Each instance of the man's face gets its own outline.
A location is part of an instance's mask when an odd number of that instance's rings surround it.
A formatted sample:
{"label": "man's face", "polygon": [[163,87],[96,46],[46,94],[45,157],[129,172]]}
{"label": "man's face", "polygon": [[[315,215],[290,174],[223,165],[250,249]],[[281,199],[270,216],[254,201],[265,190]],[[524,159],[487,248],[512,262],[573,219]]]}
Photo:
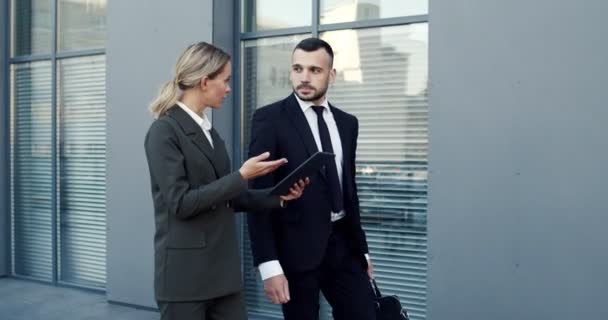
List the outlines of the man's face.
{"label": "man's face", "polygon": [[335,78],[335,71],[331,66],[330,55],[322,48],[315,51],[309,52],[300,49],[296,49],[292,56],[292,64],[290,74],[290,78],[294,91],[299,98],[304,101],[310,101],[316,104],[320,104],[324,100],[329,84],[333,82]]}

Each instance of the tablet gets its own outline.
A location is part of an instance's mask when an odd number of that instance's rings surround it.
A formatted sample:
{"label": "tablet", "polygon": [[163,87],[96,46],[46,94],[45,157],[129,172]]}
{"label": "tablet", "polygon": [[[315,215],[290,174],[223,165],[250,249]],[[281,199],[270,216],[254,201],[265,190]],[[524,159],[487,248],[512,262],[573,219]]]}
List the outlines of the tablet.
{"label": "tablet", "polygon": [[289,174],[271,189],[270,194],[277,195],[285,195],[289,193],[289,189],[298,181],[307,177],[311,177],[314,173],[333,161],[335,156],[333,153],[325,152],[317,152],[311,156]]}

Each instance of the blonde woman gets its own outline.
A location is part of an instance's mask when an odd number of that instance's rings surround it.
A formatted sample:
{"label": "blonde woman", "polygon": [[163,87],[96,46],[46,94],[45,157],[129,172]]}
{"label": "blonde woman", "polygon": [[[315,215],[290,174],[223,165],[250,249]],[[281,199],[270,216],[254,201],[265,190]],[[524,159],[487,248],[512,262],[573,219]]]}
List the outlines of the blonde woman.
{"label": "blonde woman", "polygon": [[247,189],[248,180],[267,174],[287,162],[285,158],[272,161],[265,161],[270,155],[266,152],[247,160],[238,171],[231,172],[231,166],[224,142],[213,128],[204,113],[205,108],[219,109],[224,98],[231,90],[229,84],[231,72],[230,56],[219,48],[203,41],[190,46],[181,54],[174,68],[174,78],[163,86],[158,97],[150,107],[156,118],[149,129],[145,141],[145,149],[150,172],[156,230],[154,239],[155,253],[155,295],[163,320],[172,319],[229,319],[239,320],[247,318],[242,295],[241,268],[235,225],[235,211],[260,208],[280,208],[287,201],[299,198],[308,181],[301,181],[292,187],[289,194],[279,197]]}

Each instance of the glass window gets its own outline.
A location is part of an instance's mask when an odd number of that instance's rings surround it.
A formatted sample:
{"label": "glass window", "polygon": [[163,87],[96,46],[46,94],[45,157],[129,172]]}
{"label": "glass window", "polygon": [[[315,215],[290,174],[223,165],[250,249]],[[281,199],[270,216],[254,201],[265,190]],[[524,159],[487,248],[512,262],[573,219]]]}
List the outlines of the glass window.
{"label": "glass window", "polygon": [[106,40],[106,0],[58,0],[58,51],[67,51],[100,48],[104,48]]}
{"label": "glass window", "polygon": [[66,282],[95,287],[105,287],[106,224],[105,215],[106,172],[105,167],[106,136],[105,131],[106,122],[105,103],[105,56],[95,56],[60,60],[58,67],[58,100],[60,119],[58,163],[60,167],[60,216],[59,220],[60,228],[59,246],[60,254],[59,279]]}
{"label": "glass window", "polygon": [[[358,117],[360,126],[357,153],[357,176],[362,222],[366,232],[378,282],[385,293],[398,295],[407,307],[412,319],[426,319],[426,250],[427,244],[426,221],[427,204],[428,88],[428,32],[426,23],[413,25],[325,32],[320,36],[332,45],[335,55],[334,63],[337,73],[336,81],[328,92],[329,100],[340,108]],[[291,54],[297,42],[308,35],[289,37],[265,38],[243,42],[243,141],[244,155],[249,141],[251,113],[257,108],[285,97],[292,91],[288,76]],[[282,318],[280,308],[269,303],[264,295],[259,274],[252,268],[246,225],[244,231],[244,248],[245,278],[248,308],[252,316],[262,316],[266,318]],[[322,302],[322,319],[331,319],[330,310]]]}
{"label": "glass window", "polygon": [[310,26],[312,22],[311,17],[312,5],[312,1],[292,0],[242,0],[243,23],[244,31],[249,32],[295,27]]}
{"label": "glass window", "polygon": [[404,16],[428,14],[428,0],[321,0],[321,14],[320,18],[321,24],[325,24],[357,21],[374,19],[389,18]]}
{"label": "glass window", "polygon": [[13,265],[14,274],[44,281],[50,281],[53,275],[52,256],[52,215],[53,211],[52,200],[52,122],[51,107],[52,99],[51,64],[47,61],[18,64],[11,67],[11,178]]}
{"label": "glass window", "polygon": [[426,312],[427,207],[428,97],[428,26],[424,23],[404,26],[326,32],[320,36],[332,45],[335,53],[334,66],[337,72],[336,81],[328,93],[329,100],[339,108],[356,116],[360,122],[357,152],[357,182],[362,221],[366,234],[377,280],[384,293],[398,295],[408,310],[412,319],[424,319]]}
{"label": "glass window", "polygon": [[[310,35],[306,34],[282,37],[266,38],[247,41],[243,42],[242,56],[243,80],[243,96],[242,98],[244,106],[245,141],[249,141],[250,128],[249,124],[252,114],[255,109],[284,98],[292,92],[292,88],[289,79],[289,74],[291,63],[291,56],[293,49],[297,43]],[[245,150],[245,156],[248,150]]]}
{"label": "glass window", "polygon": [[52,18],[51,14],[52,8],[52,2],[49,0],[14,0],[11,2],[12,14],[12,56],[43,54],[51,54],[52,29]]}
{"label": "glass window", "polygon": [[[105,54],[93,55],[85,50],[105,48],[106,38],[106,0],[11,0],[11,54],[24,60],[41,59],[30,55],[44,55],[44,61],[13,63],[10,68],[10,138],[11,231],[12,274],[47,282],[57,281],[90,288],[104,288],[106,279],[105,163]],[[54,49],[71,52],[73,58],[58,60]],[[57,49],[52,41],[57,30]],[[54,20],[55,4],[58,18]]]}

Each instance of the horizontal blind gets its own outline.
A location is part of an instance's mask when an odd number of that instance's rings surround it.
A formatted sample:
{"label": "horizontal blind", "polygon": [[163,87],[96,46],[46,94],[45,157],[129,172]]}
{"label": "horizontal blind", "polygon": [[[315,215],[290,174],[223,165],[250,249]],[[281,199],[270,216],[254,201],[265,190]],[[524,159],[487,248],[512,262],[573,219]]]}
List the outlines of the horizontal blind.
{"label": "horizontal blind", "polygon": [[52,100],[51,63],[46,61],[11,65],[11,174],[12,262],[13,274],[50,282],[53,276],[52,243],[52,147],[52,125],[51,108]]}
{"label": "horizontal blind", "polygon": [[67,59],[58,61],[58,100],[60,116],[59,148],[60,198],[59,237],[59,279],[64,282],[85,286],[103,288],[106,280],[106,163],[106,138],[105,129],[106,125],[105,98],[105,55]]}
{"label": "horizontal blind", "polygon": [[357,182],[362,222],[366,233],[377,281],[384,294],[397,294],[413,319],[426,319],[427,229],[427,165],[428,139],[427,56],[427,24],[414,25],[326,32],[321,36],[332,45],[335,52],[336,82],[329,92],[329,99],[340,108],[357,116],[359,123],[359,133],[357,153]]}

